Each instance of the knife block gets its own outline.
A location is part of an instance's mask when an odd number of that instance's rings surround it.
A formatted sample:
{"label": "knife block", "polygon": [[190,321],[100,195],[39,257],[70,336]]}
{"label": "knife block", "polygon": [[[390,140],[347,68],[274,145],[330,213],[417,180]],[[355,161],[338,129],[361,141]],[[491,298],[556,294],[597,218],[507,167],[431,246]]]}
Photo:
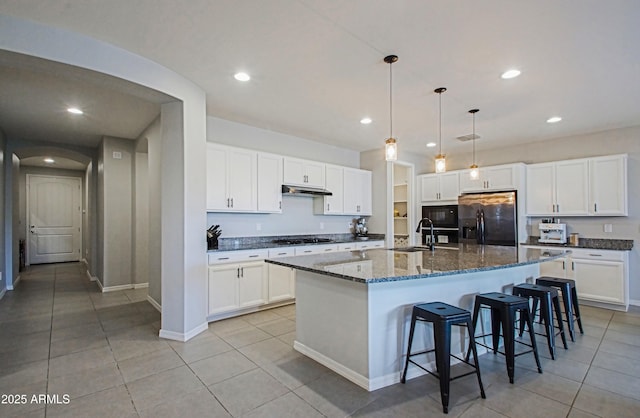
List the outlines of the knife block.
{"label": "knife block", "polygon": [[207,249],[210,250],[218,249],[218,237],[216,236],[212,236],[214,237],[207,237]]}

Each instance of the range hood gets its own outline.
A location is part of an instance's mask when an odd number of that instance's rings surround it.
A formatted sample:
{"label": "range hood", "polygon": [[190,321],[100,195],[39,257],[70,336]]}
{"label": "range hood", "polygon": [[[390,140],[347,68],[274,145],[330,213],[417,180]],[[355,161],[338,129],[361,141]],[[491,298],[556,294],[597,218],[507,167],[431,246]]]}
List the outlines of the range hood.
{"label": "range hood", "polygon": [[282,193],[288,195],[311,196],[331,196],[332,194],[331,192],[325,189],[314,188],[302,186],[282,185]]}

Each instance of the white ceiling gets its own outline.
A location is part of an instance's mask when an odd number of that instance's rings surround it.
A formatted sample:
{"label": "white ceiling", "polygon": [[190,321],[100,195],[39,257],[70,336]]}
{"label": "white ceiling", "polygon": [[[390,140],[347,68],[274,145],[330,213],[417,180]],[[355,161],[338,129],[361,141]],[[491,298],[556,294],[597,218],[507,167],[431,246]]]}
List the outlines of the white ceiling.
{"label": "white ceiling", "polygon": [[[0,4],[1,13],[81,33],[118,46],[155,61],[191,79],[207,92],[207,114],[360,151],[381,147],[389,132],[389,65],[383,62],[384,55],[397,54],[400,60],[393,66],[393,126],[400,148],[424,155],[436,154],[438,149],[425,149],[426,142],[438,139],[438,96],[432,91],[441,85],[449,89],[442,97],[442,140],[444,153],[466,150],[470,145],[454,139],[472,132],[468,110],[477,106],[477,146],[480,150],[640,124],[640,47],[640,3],[636,0],[529,1],[497,0],[472,1],[420,0],[373,1],[369,0],[192,0],[185,2],[146,0],[87,1],[83,0],[3,0]],[[9,58],[0,60],[0,125],[6,130],[32,138],[72,141],[89,145],[102,135],[134,138],[155,116],[165,96],[134,94],[117,83],[100,82],[96,74],[79,79],[59,70],[44,74],[41,67],[36,78],[24,68],[13,69]],[[82,96],[92,111],[82,122],[60,122],[62,108]],[[516,66],[523,74],[514,80],[500,80],[501,72]],[[232,78],[241,69],[251,74],[252,81],[242,84]],[[553,125],[545,123],[547,117],[559,115],[564,121]],[[364,116],[372,117],[373,123],[364,127],[358,121]],[[8,110],[7,102],[17,106]]]}

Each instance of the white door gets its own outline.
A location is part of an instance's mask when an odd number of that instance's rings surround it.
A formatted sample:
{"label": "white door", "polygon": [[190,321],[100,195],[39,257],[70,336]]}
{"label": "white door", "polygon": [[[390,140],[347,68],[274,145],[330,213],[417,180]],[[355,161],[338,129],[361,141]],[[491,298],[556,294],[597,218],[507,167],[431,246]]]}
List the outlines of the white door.
{"label": "white door", "polygon": [[73,261],[79,261],[81,248],[81,178],[27,175],[28,200],[27,205],[29,224],[27,233],[29,237],[28,250],[28,258],[29,264],[49,263]]}

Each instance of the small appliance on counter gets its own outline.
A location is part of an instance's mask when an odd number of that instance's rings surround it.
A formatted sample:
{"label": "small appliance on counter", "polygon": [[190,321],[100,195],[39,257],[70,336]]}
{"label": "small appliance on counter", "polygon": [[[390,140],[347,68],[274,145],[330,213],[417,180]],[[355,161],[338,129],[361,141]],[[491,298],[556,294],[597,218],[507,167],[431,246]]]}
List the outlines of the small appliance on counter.
{"label": "small appliance on counter", "polygon": [[222,232],[219,228],[220,228],[220,225],[212,225],[207,231],[207,249],[209,250],[218,249],[218,239]]}
{"label": "small appliance on counter", "polygon": [[368,240],[368,229],[366,225],[366,218],[361,217],[357,219],[356,220],[354,224],[354,234],[356,239],[361,240]]}
{"label": "small appliance on counter", "polygon": [[544,243],[567,244],[567,235],[566,224],[558,223],[540,223],[538,226],[540,233],[539,243]]}

